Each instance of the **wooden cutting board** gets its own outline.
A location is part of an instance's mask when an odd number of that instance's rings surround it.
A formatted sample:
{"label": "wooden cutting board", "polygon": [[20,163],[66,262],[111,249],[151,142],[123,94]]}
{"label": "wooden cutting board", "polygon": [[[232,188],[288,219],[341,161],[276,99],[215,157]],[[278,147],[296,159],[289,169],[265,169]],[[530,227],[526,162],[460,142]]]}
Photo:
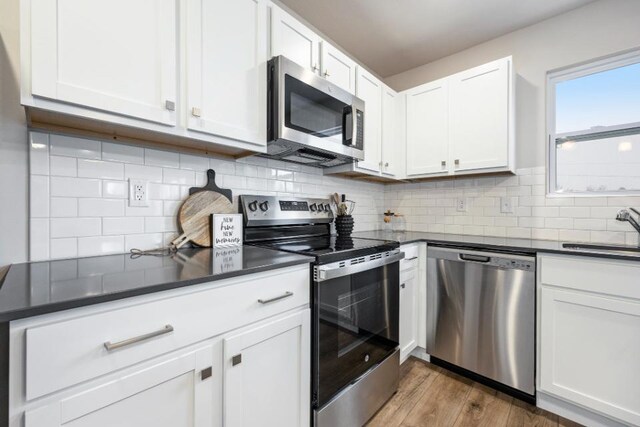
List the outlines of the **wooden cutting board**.
{"label": "wooden cutting board", "polygon": [[211,234],[211,214],[229,214],[236,213],[232,203],[232,195],[231,190],[219,188],[215,183],[215,172],[211,169],[207,171],[208,181],[204,187],[195,187],[190,189],[190,196],[183,202],[178,214],[178,223],[183,233],[176,239],[172,243],[178,248],[190,241],[198,246],[207,247],[212,247]]}

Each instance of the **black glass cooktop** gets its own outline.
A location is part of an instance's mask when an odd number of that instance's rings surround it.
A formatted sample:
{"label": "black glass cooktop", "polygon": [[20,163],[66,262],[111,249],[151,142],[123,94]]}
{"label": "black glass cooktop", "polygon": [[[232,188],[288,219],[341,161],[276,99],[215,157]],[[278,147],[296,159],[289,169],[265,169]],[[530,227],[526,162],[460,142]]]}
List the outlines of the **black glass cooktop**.
{"label": "black glass cooktop", "polygon": [[322,236],[318,237],[287,240],[269,243],[261,243],[260,246],[267,247],[273,249],[316,257],[319,263],[328,263],[351,258],[395,249],[399,247],[399,243],[395,241],[345,237],[329,236]]}

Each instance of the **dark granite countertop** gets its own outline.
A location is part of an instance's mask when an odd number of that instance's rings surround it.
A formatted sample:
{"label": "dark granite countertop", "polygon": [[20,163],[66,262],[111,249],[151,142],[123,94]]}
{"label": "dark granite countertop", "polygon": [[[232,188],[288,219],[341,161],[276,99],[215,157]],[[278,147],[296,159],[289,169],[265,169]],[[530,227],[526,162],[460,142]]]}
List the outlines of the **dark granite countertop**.
{"label": "dark granite countertop", "polygon": [[417,242],[425,242],[433,244],[462,246],[470,248],[490,250],[507,251],[534,254],[539,252],[556,253],[585,256],[629,260],[640,262],[640,258],[621,254],[601,253],[563,248],[563,242],[543,240],[509,238],[439,233],[417,232],[410,231],[402,232],[390,232],[379,230],[375,231],[366,231],[354,233],[353,237],[377,239],[395,240],[403,244]]}
{"label": "dark granite countertop", "polygon": [[223,279],[312,262],[314,258],[251,246],[243,246],[237,248],[215,249],[185,249],[167,257],[144,256],[136,258],[125,254],[18,264],[13,264],[0,285],[0,322],[8,321],[109,301]]}

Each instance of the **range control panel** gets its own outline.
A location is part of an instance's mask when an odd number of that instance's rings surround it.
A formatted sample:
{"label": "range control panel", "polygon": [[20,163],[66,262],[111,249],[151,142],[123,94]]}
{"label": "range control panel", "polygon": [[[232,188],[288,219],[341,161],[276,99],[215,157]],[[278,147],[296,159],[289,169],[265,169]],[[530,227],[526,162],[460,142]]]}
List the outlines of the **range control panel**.
{"label": "range control panel", "polygon": [[252,195],[240,195],[240,208],[244,218],[245,226],[285,225],[323,223],[330,223],[333,219],[333,211],[328,199],[283,197]]}

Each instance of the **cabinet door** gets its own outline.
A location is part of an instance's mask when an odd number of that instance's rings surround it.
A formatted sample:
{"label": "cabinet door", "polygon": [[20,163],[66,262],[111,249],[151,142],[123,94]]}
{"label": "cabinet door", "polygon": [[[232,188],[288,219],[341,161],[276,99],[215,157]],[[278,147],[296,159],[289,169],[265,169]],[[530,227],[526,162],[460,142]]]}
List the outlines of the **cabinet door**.
{"label": "cabinet door", "polygon": [[356,90],[356,72],[357,64],[343,53],[325,41],[322,41],[321,52],[322,57],[321,66],[321,75],[331,82],[337,85],[350,93],[355,94]]}
{"label": "cabinet door", "polygon": [[308,426],[310,421],[310,310],[308,309],[281,319],[229,337],[224,340],[224,425],[238,427],[251,427],[255,426],[272,427],[288,427]]}
{"label": "cabinet door", "polygon": [[382,83],[372,75],[359,66],[357,70],[356,91],[356,95],[360,98],[365,101],[364,138],[364,160],[358,162],[357,167],[363,169],[380,173],[381,155],[381,147],[382,93]]}
{"label": "cabinet door", "polygon": [[399,301],[400,307],[400,322],[399,326],[400,354],[401,361],[405,359],[417,345],[418,337],[418,296],[417,298],[418,288],[417,284],[418,273],[417,268],[414,268],[400,272],[400,297]]}
{"label": "cabinet door", "polygon": [[282,55],[304,67],[315,72],[319,72],[319,51],[320,37],[314,32],[299,21],[278,7],[273,5],[271,9],[271,56],[277,56]]}
{"label": "cabinet door", "polygon": [[636,301],[610,298],[588,293],[543,287],[541,291],[540,330],[540,390],[585,407],[616,418],[633,425],[640,425],[640,302]]}
{"label": "cabinet door", "polygon": [[455,75],[450,78],[450,140],[454,171],[462,171],[489,168],[500,168],[508,166],[510,133],[511,83],[511,62],[508,57]]}
{"label": "cabinet door", "polygon": [[406,91],[406,119],[407,123],[406,138],[406,161],[407,175],[446,174],[449,170],[448,162],[449,156],[449,145],[448,84],[446,78],[430,83]]}
{"label": "cabinet door", "polygon": [[402,122],[401,123],[402,116],[400,106],[401,95],[384,85],[382,96],[382,139],[381,172],[386,175],[396,177],[400,175],[401,171],[401,159],[400,154],[403,152],[402,147],[404,134],[401,130]]}
{"label": "cabinet door", "polygon": [[25,427],[110,427],[116,425],[120,427],[210,427],[213,423],[213,381],[216,381],[216,375],[208,375],[207,370],[212,368],[213,354],[212,345],[200,349],[137,371],[95,388],[90,389],[49,405],[25,412]]}
{"label": "cabinet door", "polygon": [[31,91],[33,95],[57,100],[168,125],[176,125],[177,78],[176,15],[177,6],[176,0],[118,0],[106,1],[64,0],[31,0]]}
{"label": "cabinet door", "polygon": [[188,101],[187,122],[189,129],[260,145],[266,145],[266,72],[267,50],[267,0],[188,0],[187,44]]}

